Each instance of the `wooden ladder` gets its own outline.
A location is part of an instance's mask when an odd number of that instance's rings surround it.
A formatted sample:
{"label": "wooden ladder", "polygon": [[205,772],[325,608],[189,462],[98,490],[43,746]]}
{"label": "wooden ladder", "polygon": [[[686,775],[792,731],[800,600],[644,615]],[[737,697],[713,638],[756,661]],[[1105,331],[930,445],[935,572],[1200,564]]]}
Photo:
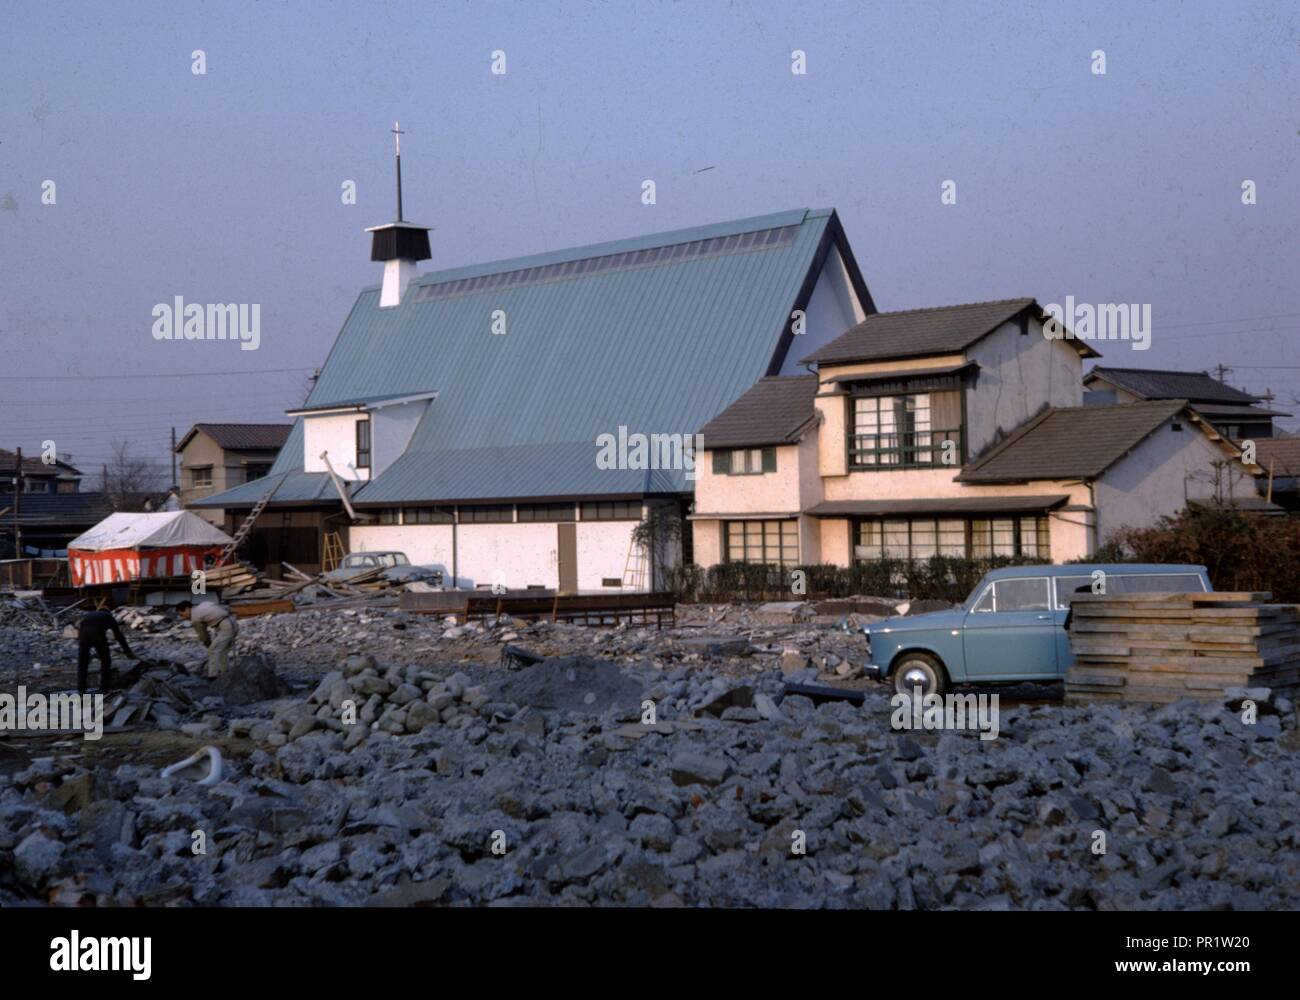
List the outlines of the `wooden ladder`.
{"label": "wooden ladder", "polygon": [[219,566],[224,565],[251,531],[257,518],[263,511],[270,501],[276,487],[272,487],[256,503],[242,523],[230,542],[224,547],[214,565]]}
{"label": "wooden ladder", "polygon": [[643,589],[645,573],[645,554],[642,546],[633,538],[630,542],[622,578],[622,589]]}
{"label": "wooden ladder", "polygon": [[335,532],[325,532],[324,537],[324,547],[321,568],[322,572],[329,572],[337,567],[346,553],[343,547],[339,533]]}

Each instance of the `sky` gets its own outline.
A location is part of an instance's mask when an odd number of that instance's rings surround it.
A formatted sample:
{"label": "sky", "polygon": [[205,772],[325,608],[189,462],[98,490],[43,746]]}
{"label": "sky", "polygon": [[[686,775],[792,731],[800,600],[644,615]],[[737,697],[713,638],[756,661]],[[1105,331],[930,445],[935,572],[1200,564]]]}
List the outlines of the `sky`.
{"label": "sky", "polygon": [[[0,447],[38,453],[44,440],[91,474],[119,441],[165,464],[173,426],[179,439],[193,422],[288,422],[361,289],[381,280],[364,228],[393,218],[392,122],[402,122],[405,217],[431,227],[432,270],[803,207],[836,209],[880,311],[1022,296],[1053,302],[1150,304],[1151,347],[1099,343],[1108,365],[1231,370],[1228,381],[1300,415],[1299,187],[1300,8],[1285,2],[723,2],[157,2],[107,3],[7,0],[0,35]],[[260,344],[155,340],[153,307],[179,296],[187,302],[260,304]],[[655,180],[655,204],[642,203],[644,180]],[[944,181],[955,181],[956,203],[942,201]],[[1253,181],[1255,204],[1243,204],[1243,182]],[[355,205],[341,197],[346,181],[356,183]]]}

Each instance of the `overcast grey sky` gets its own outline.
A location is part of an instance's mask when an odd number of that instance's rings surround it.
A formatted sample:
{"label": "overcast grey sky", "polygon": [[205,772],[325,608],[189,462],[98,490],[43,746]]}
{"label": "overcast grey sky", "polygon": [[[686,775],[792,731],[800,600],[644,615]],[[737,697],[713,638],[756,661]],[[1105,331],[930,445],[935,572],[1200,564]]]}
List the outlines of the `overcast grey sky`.
{"label": "overcast grey sky", "polygon": [[[888,310],[1024,295],[1055,301],[1151,303],[1155,325],[1150,351],[1102,343],[1106,363],[1146,367],[1233,367],[1229,382],[1291,402],[1300,392],[1297,153],[1300,136],[1300,16],[1294,3],[658,2],[396,3],[7,2],[0,59],[0,447],[36,450],[46,438],[92,473],[116,436],[165,462],[168,430],[201,421],[275,421],[303,398],[306,375],[322,363],[360,287],[380,281],[363,228],[392,218],[391,122],[402,120],[406,217],[433,226],[431,267],[452,266],[799,207],[837,207],[878,308]],[[180,295],[188,301],[261,303],[261,346],[153,340],[151,308]],[[957,205],[941,205],[940,184],[957,181]],[[641,204],[642,180],[656,180],[657,205]],[[1258,204],[1242,205],[1242,181],[1255,181]],[[343,181],[357,182],[357,205],[341,202]],[[790,72],[794,49],[806,52],[806,74]],[[506,53],[506,74],[491,74],[493,51]],[[56,204],[42,205],[43,181],[55,181]],[[206,74],[192,73],[193,50],[204,50]],[[1106,75],[1091,72],[1096,49],[1105,51]]]}

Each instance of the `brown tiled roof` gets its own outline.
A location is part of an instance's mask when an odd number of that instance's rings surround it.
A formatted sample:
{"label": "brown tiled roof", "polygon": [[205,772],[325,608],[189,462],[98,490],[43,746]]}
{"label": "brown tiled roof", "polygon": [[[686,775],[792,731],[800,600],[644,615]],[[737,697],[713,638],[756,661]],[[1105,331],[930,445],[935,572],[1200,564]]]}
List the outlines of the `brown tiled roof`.
{"label": "brown tiled roof", "polygon": [[1273,473],[1276,477],[1291,476],[1300,476],[1300,437],[1255,438],[1257,464],[1261,466],[1267,475],[1271,463],[1273,463]]}
{"label": "brown tiled roof", "polygon": [[809,515],[823,517],[860,516],[921,515],[1042,512],[1055,508],[1068,500],[1068,495],[1048,495],[1044,496],[990,496],[947,498],[898,499],[865,501],[823,501],[807,511]]}
{"label": "brown tiled roof", "polygon": [[1102,378],[1146,400],[1175,399],[1187,399],[1193,403],[1202,402],[1248,404],[1259,402],[1259,398],[1236,389],[1211,377],[1208,373],[1172,370],[1160,370],[1095,366],[1086,375],[1084,381],[1088,382],[1094,378]]}
{"label": "brown tiled roof", "polygon": [[771,376],[763,378],[701,429],[705,449],[747,447],[793,443],[806,424],[815,416],[814,399],[819,381],[815,375]]}
{"label": "brown tiled roof", "polygon": [[219,447],[229,450],[276,450],[282,447],[292,428],[292,424],[264,424],[196,423],[176,447],[178,451],[186,446],[195,432],[201,431],[210,437]]}
{"label": "brown tiled roof", "polygon": [[1018,298],[950,306],[873,314],[835,340],[803,359],[801,363],[836,364],[944,354],[960,352],[1027,308],[1037,308],[1034,298]]}
{"label": "brown tiled roof", "polygon": [[[66,471],[79,474],[79,470],[65,462],[57,461],[50,465],[46,465],[41,459],[38,452],[35,456],[30,453],[24,455],[22,464],[24,473],[49,477],[62,471]],[[0,448],[0,469],[11,475],[16,467],[17,456],[15,452]]]}
{"label": "brown tiled roof", "polygon": [[[1049,409],[1029,420],[1000,443],[967,466],[956,478],[964,482],[1007,482],[1052,479],[1095,478],[1121,458],[1162,425],[1187,407],[1187,400],[1168,400],[1101,406],[1087,406]],[[1193,425],[1187,429],[1197,434]]]}

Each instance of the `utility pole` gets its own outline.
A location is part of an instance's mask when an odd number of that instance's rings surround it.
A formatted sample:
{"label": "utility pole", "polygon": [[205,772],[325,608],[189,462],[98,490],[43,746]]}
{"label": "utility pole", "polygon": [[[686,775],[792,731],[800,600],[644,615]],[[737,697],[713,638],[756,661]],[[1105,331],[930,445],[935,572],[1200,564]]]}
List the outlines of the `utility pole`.
{"label": "utility pole", "polygon": [[23,488],[22,465],[23,460],[21,446],[16,451],[16,463],[14,483],[15,492],[14,499],[14,523],[15,545],[15,557],[19,559],[23,558],[21,523],[20,517],[21,511],[21,501]]}
{"label": "utility pole", "polygon": [[1226,382],[1227,375],[1232,373],[1233,369],[1221,363],[1215,366],[1215,371],[1216,379],[1221,382]]}
{"label": "utility pole", "polygon": [[175,427],[171,427],[171,477],[172,489],[176,491],[179,496],[176,465],[176,440]]}

